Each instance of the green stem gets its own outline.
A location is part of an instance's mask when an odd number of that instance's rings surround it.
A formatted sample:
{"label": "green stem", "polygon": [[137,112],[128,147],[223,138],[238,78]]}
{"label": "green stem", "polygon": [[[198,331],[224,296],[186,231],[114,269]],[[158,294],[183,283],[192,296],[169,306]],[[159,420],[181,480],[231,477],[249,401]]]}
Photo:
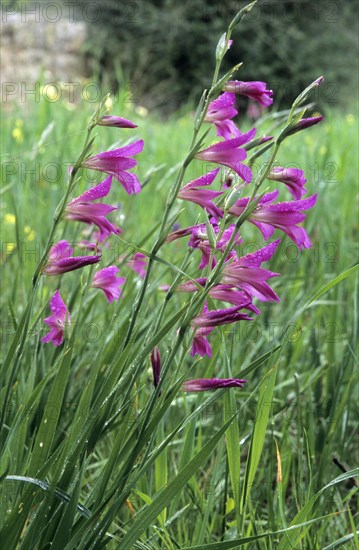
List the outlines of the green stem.
{"label": "green stem", "polygon": [[[89,143],[91,133],[96,123],[93,118],[88,127],[85,142],[81,153],[73,168],[70,176],[65,194],[59,203],[56,209],[52,226],[45,247],[44,252],[35,271],[32,281],[32,286],[28,304],[17,330],[20,334],[19,343],[13,360],[11,357],[12,367],[4,398],[0,420],[0,434],[4,424],[11,390],[23,351],[27,336],[29,323],[30,323],[31,312],[39,283],[41,273],[43,268],[46,263],[48,256],[58,225],[62,218],[69,197],[74,188],[76,175],[84,159],[85,153]],[[19,335],[16,333],[14,337],[15,338]]]}
{"label": "green stem", "polygon": [[[153,333],[155,335],[158,330],[160,325],[167,306],[170,300],[174,296],[174,291],[178,283],[182,276],[182,274],[178,273],[175,278],[171,286],[167,292],[161,308],[154,328]],[[189,249],[183,262],[181,266],[182,272],[186,267],[187,261],[192,253],[192,249]]]}
{"label": "green stem", "polygon": [[187,168],[193,159],[194,155],[193,150],[196,150],[196,145],[202,138],[198,141],[196,141],[209,104],[210,96],[208,95],[207,99],[200,118],[198,128],[193,130],[193,136],[189,152],[182,164],[172,189],[168,197],[158,236],[151,250],[150,256],[145,277],[138,295],[131,318],[128,330],[124,342],[124,347],[127,346],[131,338],[136,322],[138,316],[141,309],[154,262],[154,257],[165,241],[166,236],[166,227],[170,212],[176,199],[184,178]]}

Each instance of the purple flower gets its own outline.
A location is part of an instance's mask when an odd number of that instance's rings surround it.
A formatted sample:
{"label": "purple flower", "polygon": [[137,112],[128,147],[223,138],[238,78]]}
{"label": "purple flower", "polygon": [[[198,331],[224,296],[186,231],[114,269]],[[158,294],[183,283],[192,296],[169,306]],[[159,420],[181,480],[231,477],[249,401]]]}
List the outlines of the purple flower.
{"label": "purple flower", "polygon": [[222,274],[222,283],[228,285],[239,287],[251,296],[255,297],[262,301],[280,301],[279,297],[270,287],[266,281],[273,277],[280,275],[260,267],[263,261],[268,261],[274,253],[280,241],[278,240],[251,254],[249,254],[225,265]]}
{"label": "purple flower", "polygon": [[103,182],[88,190],[78,197],[72,200],[67,206],[65,211],[67,220],[68,219],[79,221],[89,224],[94,224],[99,228],[100,236],[100,240],[102,241],[108,237],[111,233],[118,234],[121,232],[121,228],[116,228],[105,216],[116,208],[106,204],[98,203],[93,204],[92,201],[107,196],[110,191],[112,182],[112,176],[108,176]]}
{"label": "purple flower", "polygon": [[205,224],[200,224],[198,225],[190,226],[186,228],[179,229],[173,232],[168,235],[165,242],[168,243],[183,237],[186,236],[190,235],[195,231],[199,230],[201,228],[205,227]]}
{"label": "purple flower", "polygon": [[[240,306],[241,308],[249,310],[256,314],[260,313],[259,309],[254,306],[251,302],[252,299],[250,294],[244,291],[239,290],[235,286],[228,284],[219,284],[214,286],[213,286],[209,292],[209,296],[214,299],[229,303],[235,306]],[[204,287],[207,281],[206,277],[196,278],[196,284],[192,281],[188,281],[178,286],[176,290],[180,292],[198,292],[198,285]]]}
{"label": "purple flower", "polygon": [[86,160],[83,165],[89,168],[107,173],[116,177],[126,190],[128,194],[135,194],[141,192],[141,186],[136,175],[127,171],[137,165],[137,161],[131,157],[139,153],[143,150],[144,143],[143,140],[138,140],[124,147],[100,153],[97,155]]}
{"label": "purple flower", "polygon": [[196,392],[203,391],[214,390],[222,388],[237,387],[243,387],[247,380],[233,379],[235,378],[223,379],[214,378],[210,379],[195,379],[186,381],[182,386],[182,390],[186,392]]}
{"label": "purple flower", "polygon": [[204,175],[197,179],[190,182],[180,189],[177,197],[182,200],[187,200],[196,203],[206,210],[208,213],[216,218],[223,217],[223,212],[211,201],[224,193],[220,191],[205,189],[198,189],[198,187],[208,186],[212,183],[219,172],[220,168],[216,168],[216,169]]}
{"label": "purple flower", "polygon": [[[202,269],[208,265],[211,253],[211,245],[208,237],[206,224],[198,224],[198,225],[187,227],[172,233],[167,237],[166,242],[171,242],[179,238],[190,235],[188,246],[191,248],[199,249],[202,253],[202,258],[198,269]],[[216,245],[216,250],[223,252],[232,236],[233,232],[235,229],[235,224],[232,224],[225,230]],[[219,227],[216,219],[211,217],[210,222],[213,228],[214,235],[219,233]],[[234,241],[234,245],[238,245],[242,240],[238,231]],[[216,266],[216,259],[213,255],[212,262],[212,267]],[[227,259],[237,254],[233,251],[229,254]]]}
{"label": "purple flower", "polygon": [[47,275],[57,275],[81,268],[87,265],[96,263],[101,259],[101,255],[86,256],[72,257],[73,251],[70,245],[66,240],[62,240],[51,248],[49,254],[47,263],[42,272]]}
{"label": "purple flower", "polygon": [[[231,214],[234,216],[240,216],[247,206],[250,200],[250,197],[245,197],[236,201],[234,205],[230,207],[229,212]],[[259,201],[258,206],[264,205],[271,202],[277,198],[279,193],[278,190],[274,190],[274,191],[264,194],[262,198]],[[257,196],[252,200],[254,201],[259,200]]]}
{"label": "purple flower", "polygon": [[213,123],[216,127],[218,136],[224,137],[225,139],[229,139],[233,136],[237,137],[241,135],[240,131],[231,119],[239,113],[233,106],[236,100],[235,94],[229,93],[224,93],[215,100],[210,103],[204,120]]}
{"label": "purple flower", "polygon": [[214,327],[203,327],[197,329],[194,335],[190,354],[192,357],[197,354],[202,357],[206,355],[209,357],[212,357],[212,350],[209,342],[207,337],[214,329]]}
{"label": "purple flower", "polygon": [[[313,207],[316,203],[317,195],[296,201],[282,202],[274,204],[270,204],[278,195],[278,191],[274,191],[263,196],[255,210],[249,215],[248,220],[259,228],[267,241],[273,234],[276,227],[285,233],[297,244],[298,248],[310,248],[311,244],[310,240],[304,228],[296,225],[303,222],[306,217],[304,211]],[[248,198],[238,200],[230,210],[231,215],[240,215],[244,210],[250,199]]]}
{"label": "purple flower", "polygon": [[41,340],[42,343],[47,343],[52,342],[55,347],[61,345],[64,339],[64,332],[65,324],[70,322],[70,316],[67,308],[65,304],[62,299],[58,290],[57,289],[50,301],[50,308],[53,314],[44,319],[44,324],[45,323],[50,327],[50,331]]}
{"label": "purple flower", "polygon": [[[205,268],[209,263],[211,252],[211,245],[208,237],[206,224],[201,224],[192,228],[191,236],[187,245],[192,248],[198,248],[202,253],[202,257],[199,269]],[[224,252],[230,239],[235,229],[235,224],[232,224],[225,230],[216,245],[216,251]],[[210,222],[213,228],[215,234],[219,234],[219,227],[215,219],[211,218]],[[238,232],[234,241],[234,245],[238,245],[242,240]],[[212,262],[212,269],[216,264],[216,259],[213,255]],[[228,255],[227,259],[237,254],[233,251]]]}
{"label": "purple flower", "polygon": [[247,309],[258,315],[260,314],[260,310],[255,306],[252,303],[250,294],[244,291],[239,290],[235,286],[222,284],[214,286],[209,292],[209,296],[214,299],[229,303],[240,308]]}
{"label": "purple flower", "polygon": [[252,320],[252,318],[245,314],[239,312],[239,310],[245,308],[251,304],[251,298],[248,296],[246,303],[241,303],[241,305],[230,308],[208,311],[208,307],[205,303],[202,313],[194,318],[191,322],[192,327],[196,329],[190,354],[193,356],[198,353],[202,357],[205,355],[212,356],[212,352],[210,344],[207,339],[207,337],[213,330],[216,326],[233,323],[243,320]]}
{"label": "purple flower", "polygon": [[311,242],[305,229],[297,225],[305,220],[306,216],[303,212],[313,207],[316,203],[317,195],[296,201],[284,202],[260,206],[252,213],[249,219],[260,229],[265,239],[269,239],[272,235],[276,227],[285,233],[295,242],[299,249],[311,247]]}
{"label": "purple flower", "polygon": [[290,129],[287,135],[291,135],[297,132],[317,124],[323,120],[324,118],[323,116],[319,116],[317,117],[311,117],[303,119],[300,120],[294,127]]}
{"label": "purple flower", "polygon": [[101,252],[101,247],[97,242],[89,241],[84,239],[80,241],[76,244],[81,248],[83,248],[89,250],[97,251]]}
{"label": "purple flower", "polygon": [[110,304],[115,300],[119,299],[121,292],[120,286],[124,284],[126,280],[124,277],[117,277],[116,275],[119,270],[116,266],[110,266],[100,270],[96,272],[93,278],[92,287],[101,289],[105,294]]}
{"label": "purple flower", "polygon": [[293,197],[298,200],[307,192],[306,188],[304,186],[307,180],[305,179],[303,171],[299,169],[295,168],[273,167],[268,177],[270,180],[283,182],[288,188]]}
{"label": "purple flower", "polygon": [[240,81],[234,80],[236,81],[229,81],[224,85],[224,91],[242,95],[249,97],[249,98],[257,101],[266,107],[271,105],[273,102],[273,91],[266,88],[267,86],[265,82],[259,81],[247,81],[249,82]]}
{"label": "purple flower", "polygon": [[111,127],[122,128],[135,128],[138,126],[129,120],[118,116],[114,116],[106,115],[99,120],[97,124],[101,126]]}
{"label": "purple flower", "polygon": [[153,381],[155,389],[158,385],[160,380],[161,362],[161,359],[159,350],[157,346],[152,350],[151,355],[151,357],[150,355],[153,374]]}
{"label": "purple flower", "polygon": [[[234,307],[216,310],[209,311],[205,307],[203,312],[197,316],[191,321],[191,325],[195,327],[213,327],[236,322],[243,320],[251,321],[253,319],[245,314],[238,312],[243,306],[234,306]],[[250,303],[250,297],[247,302]]]}
{"label": "purple flower", "polygon": [[238,137],[220,142],[216,143],[205,149],[199,152],[194,156],[198,159],[205,161],[213,162],[227,166],[238,174],[244,181],[249,182],[252,180],[252,173],[249,167],[239,162],[247,158],[247,152],[239,146],[247,143],[253,138],[256,132],[255,128]]}
{"label": "purple flower", "polygon": [[[198,249],[201,251],[202,255],[201,261],[199,265],[199,269],[204,269],[208,264],[210,259],[211,253],[211,246],[210,242],[208,238],[206,224],[201,224],[195,227],[194,227],[187,245],[191,248]],[[212,221],[212,225],[214,234],[217,234],[219,231],[219,226]],[[213,255],[212,262],[212,269],[216,264],[216,259]]]}
{"label": "purple flower", "polygon": [[139,253],[135,253],[133,257],[129,259],[126,263],[126,267],[127,266],[135,272],[143,279],[144,279],[146,275],[147,265],[147,256],[146,256],[142,253],[137,252]]}

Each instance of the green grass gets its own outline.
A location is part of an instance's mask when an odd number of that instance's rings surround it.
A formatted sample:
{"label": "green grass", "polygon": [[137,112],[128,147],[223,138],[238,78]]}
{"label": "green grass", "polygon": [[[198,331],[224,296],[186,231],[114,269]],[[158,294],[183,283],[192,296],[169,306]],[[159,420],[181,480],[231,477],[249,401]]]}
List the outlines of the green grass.
{"label": "green grass", "polygon": [[[102,294],[88,294],[81,309],[77,302],[88,271],[42,280],[30,318],[28,337],[16,368],[1,444],[0,536],[6,548],[164,548],[206,548],[291,549],[356,548],[357,496],[352,474],[344,475],[337,462],[350,471],[357,463],[356,425],[358,392],[355,342],[358,330],[357,281],[355,270],[347,271],[356,263],[358,227],[355,214],[358,185],[356,113],[328,112],[325,123],[287,140],[278,155],[279,164],[300,166],[306,173],[309,194],[318,192],[318,202],[305,221],[314,248],[299,252],[288,238],[284,238],[269,268],[282,274],[272,285],[282,300],[277,304],[260,304],[262,315],[253,322],[216,330],[211,336],[213,359],[193,360],[185,351],[176,355],[160,396],[154,400],[147,346],[164,294],[157,287],[172,282],[182,262],[187,243],[166,244],[158,254],[167,264],[156,262],[132,346],[120,351],[139,282],[124,265],[120,272],[127,277],[123,298],[109,307]],[[93,105],[42,102],[26,105],[26,112],[12,104],[3,114],[2,169],[2,345],[7,351],[28,302],[32,276],[49,233],[56,205],[64,193],[68,168],[79,155]],[[136,113],[136,106],[117,102],[111,111],[133,119],[140,127],[133,131],[98,128],[94,151],[102,151],[135,137],[145,139],[145,151],[139,158],[139,179],[147,182],[139,196],[126,196],[119,184],[112,187],[111,202],[121,204],[118,220],[124,231],[121,239],[112,239],[110,248],[103,251],[103,266],[138,247],[149,252],[155,238],[151,229],[160,222],[168,191],[176,176],[175,165],[185,157],[190,143],[193,113],[187,112],[165,121]],[[48,299],[60,284],[77,328],[66,351],[38,343],[44,332],[42,320],[48,313]],[[177,392],[182,379],[233,375],[249,379],[245,388],[202,395]],[[171,328],[165,338],[156,334],[164,360],[173,348],[184,296],[175,294],[163,319]],[[195,205],[176,205],[181,227],[195,223],[202,213]],[[244,229],[243,253],[263,246],[259,231]],[[83,226],[62,223],[57,236],[76,243]],[[184,271],[195,278],[199,257],[195,251]],[[204,167],[197,161],[190,165],[185,181],[200,175]],[[82,191],[95,180],[89,171],[78,185]],[[133,358],[143,348],[140,360]]]}

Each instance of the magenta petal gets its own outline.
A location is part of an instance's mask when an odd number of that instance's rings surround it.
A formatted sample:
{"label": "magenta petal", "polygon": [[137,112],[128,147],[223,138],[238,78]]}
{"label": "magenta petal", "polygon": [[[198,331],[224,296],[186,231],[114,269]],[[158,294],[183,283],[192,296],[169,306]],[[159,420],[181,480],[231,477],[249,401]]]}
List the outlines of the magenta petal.
{"label": "magenta petal", "polygon": [[104,115],[99,121],[97,124],[101,126],[111,127],[124,128],[135,128],[138,126],[129,120],[118,116]]}
{"label": "magenta petal", "polygon": [[203,150],[203,152],[208,151],[214,152],[225,151],[233,149],[235,150],[238,147],[250,141],[254,136],[256,132],[255,127],[253,129],[246,133],[238,137],[220,142],[214,144]]}
{"label": "magenta petal", "polygon": [[181,191],[187,189],[189,189],[200,186],[207,186],[211,184],[214,180],[218,173],[220,169],[221,168],[217,168],[200,177],[196,179],[191,181],[181,188]]}
{"label": "magenta petal", "polygon": [[299,169],[295,168],[273,167],[267,179],[283,182],[288,188],[293,197],[298,200],[306,193],[306,189],[304,186],[306,182],[303,171]]}
{"label": "magenta petal", "polygon": [[259,205],[255,211],[250,216],[249,220],[256,225],[262,232],[265,238],[270,237],[274,230],[274,228],[278,228],[284,232],[296,243],[299,248],[309,248],[311,245],[309,238],[304,228],[298,227],[297,224],[303,222],[306,216],[303,212],[316,204],[317,195],[312,196],[301,200],[265,205]]}
{"label": "magenta petal", "polygon": [[128,145],[116,150],[121,152],[121,156],[129,157],[142,152],[144,147],[144,140],[138,140]]}
{"label": "magenta petal", "polygon": [[196,354],[202,357],[206,355],[209,357],[212,357],[212,350],[209,342],[205,334],[201,333],[199,328],[195,334],[193,341],[191,350],[190,354],[193,358]]}
{"label": "magenta petal", "polygon": [[104,268],[96,272],[93,279],[92,287],[101,289],[105,294],[110,304],[115,300],[119,299],[121,292],[120,286],[124,284],[126,280],[124,277],[117,277],[116,275],[119,270],[116,266],[109,266],[111,267]]}
{"label": "magenta petal", "polygon": [[84,166],[96,170],[105,172],[116,177],[124,187],[129,194],[137,193],[142,189],[136,175],[125,171],[136,166],[138,161],[130,157],[142,151],[144,144],[143,140],[138,140],[124,147],[100,153],[95,156],[90,158],[84,162]]}
{"label": "magenta petal", "polygon": [[130,172],[120,171],[115,175],[115,176],[123,186],[129,195],[130,194],[138,194],[141,190],[141,186],[136,174]]}
{"label": "magenta petal", "polygon": [[[230,214],[235,216],[239,216],[244,210],[249,202],[250,198],[246,197],[236,201],[234,205],[229,210]],[[263,205],[267,204],[271,202],[277,198],[279,193],[278,190],[273,190],[275,191],[265,194],[260,200],[259,205]],[[256,196],[253,200],[257,200]]]}
{"label": "magenta petal", "polygon": [[52,297],[50,301],[50,308],[52,312],[52,315],[43,320],[51,329],[48,334],[44,336],[41,340],[42,343],[47,343],[52,342],[56,346],[61,345],[64,339],[64,331],[65,323],[70,321],[70,316],[67,308],[60,295],[59,291],[57,290]]}
{"label": "magenta petal", "polygon": [[[197,327],[211,327],[219,326],[224,324],[228,324],[242,320],[253,320],[248,315],[238,312],[242,307],[235,306],[230,308],[208,311],[203,312],[191,321],[191,325]],[[250,298],[247,302],[250,303]]]}
{"label": "magenta petal", "polygon": [[142,253],[137,253],[133,254],[135,255],[127,261],[126,265],[136,273],[143,279],[144,279],[146,275],[148,258]]}
{"label": "magenta petal", "polygon": [[195,379],[186,381],[182,386],[182,390],[186,392],[195,392],[213,390],[224,388],[235,387],[243,387],[247,380],[233,379],[235,378],[223,379],[213,378],[211,379]]}
{"label": "magenta petal", "polygon": [[244,266],[253,267],[260,267],[261,263],[264,262],[269,261],[272,257],[274,253],[280,242],[280,239],[275,241],[260,249],[255,252],[242,257],[239,260],[240,265]]}
{"label": "magenta petal", "polygon": [[101,259],[101,255],[96,255],[92,256],[87,256],[64,258],[53,262],[49,262],[42,271],[47,275],[57,275],[84,267],[84,266],[96,263]]}
{"label": "magenta petal", "polygon": [[210,103],[208,109],[209,112],[217,111],[221,111],[221,110],[226,108],[231,107],[235,104],[236,99],[234,93],[224,92],[226,93],[221,94],[217,99],[211,102]]}
{"label": "magenta petal", "polygon": [[229,120],[224,120],[222,121],[217,121],[216,120],[215,125],[217,129],[217,136],[223,137],[225,139],[231,139],[233,135],[234,136],[238,137],[237,136],[241,135],[241,133],[237,126],[235,125],[233,121]]}
{"label": "magenta petal", "polygon": [[249,98],[257,101],[263,105],[267,107],[273,103],[273,94],[272,90],[265,89],[267,86],[265,82],[259,81],[251,81],[245,82],[236,80],[234,81],[230,81],[225,84],[224,90],[229,92],[236,93],[249,97]]}
{"label": "magenta petal", "polygon": [[152,368],[153,376],[153,382],[155,389],[158,385],[160,380],[161,364],[161,360],[159,348],[156,346],[152,351],[150,356]]}
{"label": "magenta petal", "polygon": [[56,261],[60,259],[69,257],[73,254],[73,250],[69,243],[65,240],[61,240],[55,245],[51,247],[49,254],[49,260],[52,261]]}
{"label": "magenta petal", "polygon": [[58,290],[57,290],[52,297],[50,301],[50,308],[52,312],[56,317],[60,318],[64,321],[66,317],[67,313],[67,307],[63,301]]}
{"label": "magenta petal", "polygon": [[112,183],[112,176],[109,176],[103,181],[94,187],[86,191],[81,195],[71,201],[68,205],[78,204],[78,203],[91,201],[107,196],[110,191]]}

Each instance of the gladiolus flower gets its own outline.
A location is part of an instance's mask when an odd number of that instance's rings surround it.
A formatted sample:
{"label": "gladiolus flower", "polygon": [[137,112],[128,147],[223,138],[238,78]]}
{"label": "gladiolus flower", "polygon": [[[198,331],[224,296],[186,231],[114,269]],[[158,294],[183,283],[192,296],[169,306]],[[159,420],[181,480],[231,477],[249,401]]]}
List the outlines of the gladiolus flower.
{"label": "gladiolus flower", "polygon": [[173,232],[168,235],[165,242],[168,243],[183,237],[190,235],[195,231],[200,229],[201,228],[205,228],[205,224],[200,224],[198,225],[190,226],[186,228],[179,229]]}
{"label": "gladiolus flower", "polygon": [[209,342],[207,337],[214,329],[214,327],[203,327],[197,329],[193,338],[192,346],[190,354],[193,358],[196,354],[202,357],[206,355],[209,357],[212,357],[212,350]]}
{"label": "gladiolus flower", "polygon": [[99,242],[94,242],[86,240],[82,240],[77,243],[80,248],[84,248],[84,249],[96,251],[101,252],[101,246],[97,243]]}
{"label": "gladiolus flower", "polygon": [[[202,269],[208,265],[211,253],[211,245],[207,233],[207,228],[205,224],[201,224],[194,227],[192,231],[191,237],[188,243],[188,246],[194,248],[199,248],[202,253],[202,258],[198,269]],[[224,252],[230,239],[235,229],[235,224],[231,224],[223,233],[216,245],[216,251]],[[211,223],[214,233],[218,235],[219,227],[212,218]],[[238,231],[234,241],[234,245],[238,245],[242,240]],[[216,259],[213,254],[212,265],[212,269],[216,264]],[[228,256],[227,259],[237,254],[232,250]]]}
{"label": "gladiolus flower", "polygon": [[240,81],[234,80],[236,81],[228,81],[224,86],[223,90],[227,92],[243,95],[249,98],[257,101],[266,107],[270,106],[273,102],[273,91],[266,88],[267,86],[265,82],[257,81],[247,81],[249,82]]}
{"label": "gladiolus flower", "polygon": [[231,285],[220,284],[215,286],[209,291],[209,296],[214,299],[229,303],[241,308],[246,309],[258,315],[260,314],[260,310],[255,306],[251,302],[251,296],[246,292],[240,291],[235,287]]}
{"label": "gladiolus flower", "polygon": [[258,207],[251,216],[250,219],[261,231],[266,240],[270,238],[274,232],[274,228],[278,228],[288,235],[296,244],[299,249],[311,247],[311,242],[305,229],[297,225],[305,220],[306,216],[303,212],[313,207],[316,203],[317,195],[312,196],[301,200],[266,205]]}
{"label": "gladiolus flower", "polygon": [[260,267],[263,261],[268,261],[274,253],[280,241],[278,240],[252,254],[249,254],[225,265],[223,270],[221,283],[241,288],[243,290],[251,296],[255,297],[262,301],[280,301],[279,297],[270,287],[266,281],[273,277],[280,275]]}
{"label": "gladiolus flower", "polygon": [[205,161],[213,162],[227,166],[238,174],[244,181],[249,182],[252,180],[252,173],[249,167],[239,162],[247,158],[247,152],[242,148],[239,147],[250,141],[254,136],[256,132],[255,128],[238,137],[220,142],[216,143],[205,149],[199,152],[195,156],[196,158]]}
{"label": "gladiolus flower", "polygon": [[66,240],[62,240],[51,248],[49,254],[47,263],[42,272],[47,275],[57,275],[74,270],[84,267],[84,266],[96,263],[101,259],[101,255],[86,256],[72,257],[73,251],[70,245]]}
{"label": "gladiolus flower", "polygon": [[52,342],[55,347],[61,345],[64,339],[64,332],[65,324],[70,322],[70,316],[67,307],[63,301],[58,290],[57,289],[50,301],[50,308],[53,314],[43,320],[46,324],[51,328],[48,334],[44,336],[41,340],[42,343],[47,343]]}
{"label": "gladiolus flower", "polygon": [[124,284],[126,280],[124,277],[117,277],[116,275],[119,270],[116,266],[110,266],[100,270],[95,273],[92,284],[92,287],[101,289],[105,294],[110,304],[115,300],[119,299],[121,292],[120,286]]}
{"label": "gladiolus flower", "polygon": [[152,350],[151,355],[152,356],[150,356],[153,374],[153,381],[155,389],[158,385],[160,380],[161,362],[161,359],[159,350],[157,346]]}
{"label": "gladiolus flower", "polygon": [[216,218],[223,217],[223,212],[211,201],[222,194],[224,192],[206,189],[198,189],[198,187],[208,186],[212,183],[219,172],[220,168],[216,168],[216,169],[195,180],[190,182],[181,188],[177,196],[179,199],[193,202],[199,205],[207,211],[208,213]]}
{"label": "gladiolus flower", "polygon": [[142,253],[137,252],[139,253],[135,253],[133,257],[129,259],[126,263],[126,266],[133,270],[136,273],[143,279],[145,278],[147,269],[147,256],[146,256]]}
{"label": "gladiolus flower", "polygon": [[111,233],[118,234],[121,232],[121,228],[116,228],[105,216],[112,211],[116,210],[116,207],[101,203],[97,203],[93,204],[92,201],[107,196],[110,191],[112,182],[112,176],[108,176],[103,182],[88,190],[78,197],[72,200],[67,206],[65,211],[67,220],[68,219],[79,221],[89,224],[94,224],[99,228],[100,238],[102,241],[108,237]]}
{"label": "gladiolus flower", "polygon": [[138,126],[129,120],[118,116],[114,116],[106,115],[99,120],[97,124],[101,126],[111,127],[122,128],[135,128]]}
{"label": "gladiolus flower", "polygon": [[[244,309],[251,311],[256,314],[260,313],[259,309],[254,306],[251,302],[251,295],[244,291],[238,290],[235,285],[225,284],[220,284],[213,286],[209,292],[209,296],[214,299],[229,303],[235,306],[239,306]],[[183,292],[198,292],[198,285],[205,287],[207,280],[205,277],[195,279],[195,281],[188,281],[179,285],[176,289],[176,291]]]}
{"label": "gladiolus flower", "polygon": [[225,139],[229,139],[233,136],[237,137],[241,135],[240,131],[231,119],[238,114],[237,109],[233,106],[236,100],[235,94],[229,93],[222,93],[215,101],[210,102],[204,121],[213,123],[216,127],[218,136],[224,137]]}
{"label": "gladiolus flower", "polygon": [[[267,241],[273,234],[276,227],[285,233],[297,244],[298,248],[310,248],[311,244],[310,240],[304,228],[296,225],[303,222],[306,217],[304,211],[313,207],[316,203],[317,195],[296,201],[282,202],[274,204],[270,204],[278,195],[278,191],[274,191],[263,196],[255,210],[249,215],[248,220],[259,228]],[[234,206],[230,208],[230,213],[237,216],[241,214],[244,210],[249,201],[249,198],[244,198],[236,202]]]}
{"label": "gladiolus flower", "polygon": [[208,311],[208,307],[206,303],[201,314],[192,319],[191,324],[196,330],[193,340],[192,348],[190,353],[193,357],[196,353],[203,357],[205,355],[212,356],[212,352],[210,344],[206,337],[214,330],[215,326],[218,326],[228,324],[244,320],[252,321],[252,318],[243,313],[239,313],[239,309],[246,308],[251,303],[251,299],[249,296],[246,304],[224,309]]}
{"label": "gladiolus flower", "polygon": [[[208,265],[211,252],[211,245],[208,237],[206,224],[198,224],[198,225],[187,227],[174,232],[167,236],[166,242],[171,242],[179,238],[190,235],[188,246],[192,248],[200,249],[202,253],[202,259],[199,268],[202,269]],[[225,230],[216,245],[216,251],[224,251],[235,229],[235,224],[232,224]],[[219,227],[215,218],[211,218],[210,222],[213,228],[213,231],[215,235],[219,233]],[[234,241],[234,245],[238,245],[242,240],[238,231]],[[228,259],[237,254],[233,251],[228,255]],[[213,255],[212,266],[213,268],[216,264],[216,260]]]}
{"label": "gladiolus flower", "polygon": [[270,180],[283,182],[288,188],[293,197],[298,200],[307,192],[306,188],[304,186],[307,180],[305,179],[303,171],[299,169],[295,168],[273,167],[268,177]]}
{"label": "gladiolus flower", "polygon": [[104,172],[109,174],[115,176],[122,185],[128,194],[135,194],[141,192],[141,186],[135,173],[132,173],[127,171],[137,165],[137,161],[131,157],[139,153],[143,150],[144,143],[143,140],[138,140],[124,147],[100,153],[97,155],[86,160],[82,165],[88,168]]}
{"label": "gladiolus flower", "polygon": [[320,116],[316,117],[311,117],[302,119],[292,127],[289,128],[287,133],[286,134],[287,136],[292,135],[298,132],[299,131],[303,130],[317,124],[323,120],[324,118],[323,116]]}
{"label": "gladiolus flower", "polygon": [[247,381],[248,380],[234,379],[235,378],[223,379],[213,378],[211,379],[195,379],[186,381],[182,386],[182,390],[186,392],[198,392],[203,391],[214,390],[223,388],[238,387],[242,388]]}
{"label": "gladiolus flower", "polygon": [[[233,306],[235,307],[216,310],[207,311],[206,308],[200,315],[196,316],[191,322],[191,325],[195,327],[213,327],[236,322],[244,320],[252,321],[252,318],[245,314],[238,312],[243,306]],[[250,303],[250,299],[248,299],[248,303]]]}

